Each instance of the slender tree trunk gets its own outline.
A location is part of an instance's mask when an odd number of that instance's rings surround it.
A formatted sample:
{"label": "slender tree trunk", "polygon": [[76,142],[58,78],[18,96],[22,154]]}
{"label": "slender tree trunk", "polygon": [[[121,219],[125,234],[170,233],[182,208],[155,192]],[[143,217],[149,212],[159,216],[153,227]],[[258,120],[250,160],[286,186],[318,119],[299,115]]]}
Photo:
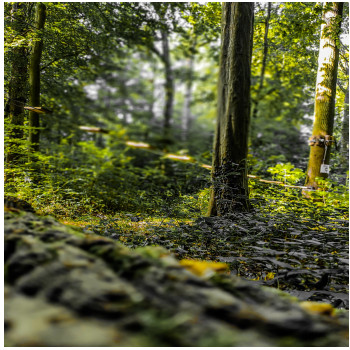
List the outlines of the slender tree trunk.
{"label": "slender tree trunk", "polygon": [[157,90],[158,92],[157,77],[158,76],[157,71],[156,62],[154,61],[150,58],[151,63],[152,73],[151,83],[152,85],[151,90],[152,98],[149,106],[149,110],[151,115],[150,123],[150,127],[153,128],[156,126],[157,122],[157,115],[155,111],[155,102],[157,99]]}
{"label": "slender tree trunk", "polygon": [[181,123],[182,135],[181,134],[182,141],[187,141],[188,135],[189,126],[191,119],[191,109],[192,95],[193,77],[194,55],[192,54],[188,59],[188,74],[185,89],[184,101],[182,117]]}
{"label": "slender tree trunk", "polygon": [[263,86],[265,73],[267,59],[268,53],[268,40],[269,24],[271,12],[271,2],[268,2],[267,5],[267,14],[265,20],[265,26],[264,43],[263,58],[261,70],[259,86],[259,90],[261,90]]}
{"label": "slender tree trunk", "polygon": [[249,210],[249,196],[246,161],[248,149],[248,136],[250,116],[250,86],[254,9],[254,3],[234,2],[236,3],[223,3],[222,11],[221,56],[218,89],[218,105],[216,134],[214,144],[212,175],[213,185],[210,202],[209,215],[214,216],[239,211]]}
{"label": "slender tree trunk", "polygon": [[150,116],[150,119],[151,125],[154,118],[155,113],[154,109],[155,101],[155,88],[156,72],[155,74],[156,69],[154,61],[150,58],[151,64],[152,77],[150,80],[150,91],[151,99],[149,103],[149,107],[148,108]]}
{"label": "slender tree trunk", "polygon": [[305,186],[312,188],[318,188],[316,177],[326,178],[328,175],[325,165],[329,165],[330,155],[330,149],[333,142],[333,130],[335,107],[336,86],[339,54],[338,44],[341,18],[342,17],[343,3],[335,2],[331,3],[327,3],[323,16],[324,22],[321,27],[321,34],[317,76],[315,102],[314,121],[312,135],[310,139],[310,153]]}
{"label": "slender tree trunk", "polygon": [[[21,152],[18,151],[18,145],[24,134],[23,131],[25,115],[24,108],[27,99],[28,79],[28,60],[26,46],[18,46],[12,50],[12,59],[11,76],[9,88],[9,114],[8,112],[9,122],[7,130],[7,135],[9,136],[8,149],[6,160],[7,165],[16,164],[21,157]],[[12,8],[12,18],[13,23],[12,28],[19,36],[25,36],[26,28],[26,10],[27,3],[14,2]]]}
{"label": "slender tree trunk", "polygon": [[[38,2],[36,5],[35,22],[36,31],[37,36],[36,40],[33,45],[32,52],[30,59],[29,71],[30,93],[30,105],[34,107],[40,106],[40,66],[43,44],[42,35],[42,31],[44,27],[46,16],[46,6],[42,3]],[[33,112],[29,112],[29,124],[30,128],[29,135],[29,140],[30,146],[33,151],[39,151],[40,129],[39,131],[40,123],[39,114]]]}
{"label": "slender tree trunk", "polygon": [[165,68],[165,95],[164,118],[164,135],[167,139],[170,135],[170,131],[173,112],[174,94],[174,82],[170,56],[169,45],[168,34],[166,30],[162,30],[161,34],[162,40],[162,46],[163,50],[162,54],[162,58]]}
{"label": "slender tree trunk", "polygon": [[265,21],[265,29],[264,38],[263,55],[262,64],[259,82],[258,92],[256,102],[254,105],[252,116],[254,118],[257,116],[258,108],[259,101],[261,97],[261,93],[264,83],[265,72],[267,60],[268,52],[268,38],[269,26],[271,11],[271,2],[267,2],[267,11]]}
{"label": "slender tree trunk", "polygon": [[[346,168],[348,167],[349,159],[349,84],[348,82],[347,87],[345,93],[344,104],[343,119],[342,123],[341,142],[341,152],[342,160]],[[349,69],[347,66],[347,75],[346,73],[347,77],[349,73]]]}

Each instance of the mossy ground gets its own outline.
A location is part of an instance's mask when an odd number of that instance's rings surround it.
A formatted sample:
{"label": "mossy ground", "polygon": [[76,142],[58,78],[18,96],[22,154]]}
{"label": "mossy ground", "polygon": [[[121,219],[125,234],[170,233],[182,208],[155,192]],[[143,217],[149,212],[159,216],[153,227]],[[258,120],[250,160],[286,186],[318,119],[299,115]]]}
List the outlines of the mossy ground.
{"label": "mossy ground", "polygon": [[74,229],[61,224],[49,217],[38,217],[31,213],[5,212],[5,343],[14,346],[286,346],[340,346],[348,344],[345,335],[348,328],[348,318],[336,313],[331,306],[306,303],[302,305],[294,298],[278,290],[262,287],[226,273],[224,268],[227,264],[188,260],[177,261],[165,248],[148,246],[130,249],[112,239]]}

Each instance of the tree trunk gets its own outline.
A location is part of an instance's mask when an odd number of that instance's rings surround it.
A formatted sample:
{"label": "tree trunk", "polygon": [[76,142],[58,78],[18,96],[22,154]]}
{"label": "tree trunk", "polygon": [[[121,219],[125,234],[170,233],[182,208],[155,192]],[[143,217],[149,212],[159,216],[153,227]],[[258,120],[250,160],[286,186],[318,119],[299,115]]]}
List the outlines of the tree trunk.
{"label": "tree trunk", "polygon": [[232,212],[249,210],[249,196],[246,161],[248,148],[248,136],[250,116],[250,85],[254,8],[254,3],[237,3],[223,3],[222,14],[222,33],[220,69],[218,87],[218,105],[216,134],[214,144],[212,175],[213,184],[209,212],[211,216],[219,216]]}
{"label": "tree trunk", "polygon": [[321,27],[321,34],[319,54],[315,101],[314,123],[313,127],[312,136],[310,140],[310,153],[305,186],[316,189],[318,187],[316,178],[320,177],[325,178],[329,175],[325,166],[329,164],[330,156],[330,149],[333,142],[334,142],[332,137],[334,120],[336,87],[338,62],[339,58],[339,50],[337,42],[339,38],[340,25],[343,7],[343,3],[335,2],[327,4],[324,10],[323,18],[324,22]]}
{"label": "tree trunk", "polygon": [[161,34],[163,51],[162,54],[162,58],[165,68],[165,95],[164,118],[164,137],[167,138],[170,136],[170,129],[173,112],[174,90],[174,82],[172,69],[171,64],[169,48],[168,34],[166,30],[162,30]]}
{"label": "tree trunk", "polygon": [[[342,160],[345,166],[343,167],[347,168],[348,167],[349,157],[349,84],[348,82],[347,87],[345,93],[344,104],[343,119],[342,123],[341,142],[341,154]],[[347,77],[349,73],[349,68],[347,68],[347,75],[346,73]]]}
{"label": "tree trunk", "polygon": [[[38,2],[36,5],[35,26],[37,36],[36,40],[33,45],[32,49],[32,53],[30,59],[29,72],[30,94],[30,105],[34,107],[40,106],[40,66],[43,44],[42,35],[42,31],[44,27],[46,16],[46,6],[42,3]],[[29,115],[29,124],[30,128],[29,135],[29,141],[32,151],[39,151],[40,129],[39,131],[40,124],[39,115],[38,113],[30,112]]]}
{"label": "tree trunk", "polygon": [[258,108],[259,101],[261,97],[261,91],[263,87],[266,65],[268,53],[268,40],[269,24],[271,12],[271,2],[267,2],[267,12],[265,20],[265,29],[264,38],[263,55],[262,64],[259,82],[258,92],[252,115],[253,119],[257,116]]}
{"label": "tree trunk", "polygon": [[151,83],[151,89],[150,87],[151,93],[151,100],[149,106],[149,111],[151,116],[149,125],[152,130],[157,124],[157,115],[155,111],[155,102],[157,99],[157,93],[156,95],[157,87],[157,78],[158,74],[157,71],[156,62],[150,57],[149,59],[151,63],[151,67],[152,75],[150,83]]}
{"label": "tree trunk", "polygon": [[181,135],[182,141],[187,141],[188,135],[189,126],[191,118],[191,108],[192,96],[193,74],[194,58],[194,54],[190,54],[192,55],[188,58],[188,63],[187,67],[188,71],[187,79],[185,89],[184,101],[182,117],[181,124],[182,133]]}
{"label": "tree trunk", "polygon": [[[9,138],[8,146],[8,150],[6,158],[6,162],[9,167],[12,164],[17,164],[22,155],[18,150],[19,141],[23,139],[23,130],[25,114],[24,109],[27,97],[27,89],[28,79],[27,75],[28,71],[28,60],[26,47],[19,45],[12,50],[12,58],[11,77],[9,87],[9,123],[6,131]],[[12,28],[18,36],[25,36],[26,30],[26,15],[27,3],[15,2],[12,6]]]}

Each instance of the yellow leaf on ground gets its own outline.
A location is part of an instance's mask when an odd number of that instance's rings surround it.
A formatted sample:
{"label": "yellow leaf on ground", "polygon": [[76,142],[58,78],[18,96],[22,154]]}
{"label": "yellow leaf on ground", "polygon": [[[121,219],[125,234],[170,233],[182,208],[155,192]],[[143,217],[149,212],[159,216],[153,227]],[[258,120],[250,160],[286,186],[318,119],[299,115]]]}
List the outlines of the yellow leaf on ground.
{"label": "yellow leaf on ground", "polygon": [[315,314],[329,315],[333,315],[334,313],[334,309],[331,304],[315,302],[309,301],[304,301],[300,303],[300,305],[303,309]]}
{"label": "yellow leaf on ground", "polygon": [[205,261],[195,260],[184,259],[180,261],[181,265],[194,274],[201,277],[209,277],[213,275],[214,273],[219,272],[224,272],[228,270],[228,266],[226,263],[216,262]]}
{"label": "yellow leaf on ground", "polygon": [[267,274],[265,278],[265,280],[270,280],[274,278],[275,277],[275,273],[274,272],[271,272],[267,273]]}

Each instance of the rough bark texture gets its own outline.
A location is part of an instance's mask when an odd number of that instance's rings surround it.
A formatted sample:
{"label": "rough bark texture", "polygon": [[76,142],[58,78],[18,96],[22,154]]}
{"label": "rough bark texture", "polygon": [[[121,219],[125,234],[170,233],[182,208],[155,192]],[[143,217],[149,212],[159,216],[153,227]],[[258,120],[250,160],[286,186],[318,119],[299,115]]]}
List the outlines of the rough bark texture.
{"label": "rough bark texture", "polygon": [[215,273],[199,276],[184,267],[164,249],[159,247],[148,247],[130,250],[112,239],[80,232],[48,217],[39,217],[31,213],[19,212],[5,212],[5,346],[43,346],[70,347],[101,346],[139,346],[218,346],[348,346],[348,314],[323,304],[319,307],[314,304],[300,302],[295,298],[274,288],[262,287],[234,276]]}
{"label": "rough bark texture", "polygon": [[[349,82],[348,84],[345,93],[344,104],[343,119],[342,123],[341,144],[341,151],[342,159],[345,164],[344,165],[345,168],[348,168],[349,158]],[[348,75],[349,70],[347,67],[347,77]]]}
{"label": "rough bark texture", "polygon": [[333,142],[323,142],[326,135],[332,135],[333,131],[337,75],[339,55],[339,50],[337,42],[339,38],[340,25],[343,7],[343,3],[337,2],[326,5],[323,16],[324,22],[321,27],[321,34],[317,75],[314,118],[314,122],[312,134],[312,139],[316,140],[310,148],[310,153],[306,181],[305,185],[311,188],[318,188],[316,177],[326,178],[328,174],[320,172],[321,168],[321,164],[329,164],[330,156],[330,149]]}
{"label": "rough bark texture", "polygon": [[162,54],[162,58],[165,68],[165,95],[164,118],[164,134],[165,138],[169,137],[172,118],[173,113],[174,93],[174,82],[172,69],[171,64],[169,48],[168,34],[166,30],[161,31],[162,43],[162,47],[163,51]]}
{"label": "rough bark texture", "polygon": [[[29,72],[30,94],[30,105],[34,107],[40,107],[40,65],[43,46],[42,31],[44,27],[46,16],[46,6],[42,3],[38,2],[36,5],[35,22],[35,27],[37,36],[36,40],[33,45],[30,59]],[[40,129],[39,131],[40,124],[39,113],[29,112],[29,127],[30,125],[29,140],[30,146],[33,151],[39,151]]]}
{"label": "rough bark texture", "polygon": [[252,115],[253,119],[257,116],[258,108],[259,101],[261,97],[261,91],[263,87],[264,83],[265,72],[268,53],[268,36],[270,19],[271,11],[271,2],[267,2],[267,11],[265,21],[265,29],[264,38],[263,55],[262,64],[259,82],[258,93],[258,94],[254,107]]}
{"label": "rough bark texture", "polygon": [[[9,139],[8,152],[6,158],[7,165],[10,166],[18,162],[21,156],[21,154],[16,151],[19,141],[23,139],[23,128],[25,116],[24,107],[27,99],[28,79],[28,60],[26,46],[18,46],[12,50],[11,55],[12,64],[9,91],[9,123],[7,132]],[[13,3],[12,10],[12,26],[15,32],[20,36],[25,36],[26,29],[26,15],[27,3]]]}
{"label": "rough bark texture", "polygon": [[212,170],[213,186],[210,205],[209,215],[214,216],[236,211],[247,210],[249,206],[249,199],[246,162],[248,147],[248,135],[250,115],[250,72],[252,45],[254,3],[223,3],[222,18],[221,58],[218,88],[218,105],[216,135],[214,143],[213,166]]}

